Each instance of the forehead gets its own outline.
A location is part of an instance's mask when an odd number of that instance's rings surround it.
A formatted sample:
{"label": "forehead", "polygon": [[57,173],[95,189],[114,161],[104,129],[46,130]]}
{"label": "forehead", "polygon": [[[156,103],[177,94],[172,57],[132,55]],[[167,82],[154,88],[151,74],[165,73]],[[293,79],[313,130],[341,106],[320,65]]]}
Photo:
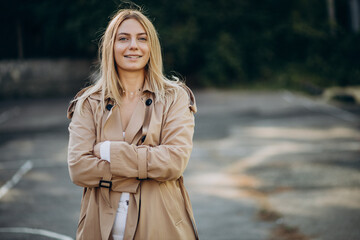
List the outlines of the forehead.
{"label": "forehead", "polygon": [[145,29],[143,27],[138,20],[131,18],[123,21],[120,25],[117,32],[118,34],[123,33],[146,33]]}

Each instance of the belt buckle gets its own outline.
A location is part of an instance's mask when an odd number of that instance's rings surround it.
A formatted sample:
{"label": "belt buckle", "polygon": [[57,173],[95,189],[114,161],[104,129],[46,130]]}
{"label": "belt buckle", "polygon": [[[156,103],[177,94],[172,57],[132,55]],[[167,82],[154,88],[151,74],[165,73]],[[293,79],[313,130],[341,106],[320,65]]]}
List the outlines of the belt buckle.
{"label": "belt buckle", "polygon": [[101,180],[100,179],[99,186],[100,187],[109,188],[109,190],[112,186],[112,182],[111,181]]}

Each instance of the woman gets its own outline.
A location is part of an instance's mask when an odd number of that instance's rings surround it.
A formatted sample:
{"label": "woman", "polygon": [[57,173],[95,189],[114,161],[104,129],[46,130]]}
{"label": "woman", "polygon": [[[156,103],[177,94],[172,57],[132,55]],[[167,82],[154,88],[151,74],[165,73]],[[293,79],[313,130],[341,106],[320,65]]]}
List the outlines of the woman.
{"label": "woman", "polygon": [[139,11],[126,9],[118,12],[109,23],[102,39],[100,50],[101,62],[99,77],[94,85],[80,91],[70,105],[68,111],[68,116],[71,120],[69,131],[68,165],[71,179],[75,184],[84,188],[81,206],[80,217],[76,239],[198,239],[194,218],[189,198],[184,186],[182,175],[188,162],[192,148],[192,140],[194,128],[195,99],[190,89],[177,81],[171,81],[165,78],[162,71],[162,61],[160,45],[154,25]]}

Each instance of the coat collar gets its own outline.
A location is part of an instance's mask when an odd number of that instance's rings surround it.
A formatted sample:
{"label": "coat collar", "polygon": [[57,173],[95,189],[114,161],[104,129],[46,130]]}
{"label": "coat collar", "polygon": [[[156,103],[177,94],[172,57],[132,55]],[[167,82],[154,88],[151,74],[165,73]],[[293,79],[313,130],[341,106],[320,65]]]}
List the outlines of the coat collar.
{"label": "coat collar", "polygon": [[146,77],[144,82],[143,89],[143,93],[148,92],[154,93],[154,90],[151,84],[150,84],[148,79]]}
{"label": "coat collar", "polygon": [[[147,105],[146,102],[149,99],[151,99],[153,103],[153,98],[152,94],[144,94],[144,96],[140,99],[135,108],[127,127],[125,131],[125,138],[124,140],[130,144],[137,142],[136,136],[143,126],[146,112],[151,111],[152,107]],[[119,141],[122,137],[122,133],[124,130],[121,122],[120,109],[119,105],[115,105],[111,109],[109,113],[106,117],[105,122],[103,128],[104,137],[108,140],[113,141]]]}
{"label": "coat collar", "polygon": [[[193,92],[184,84],[180,85],[184,88],[187,93],[189,97],[190,101],[189,107],[192,112],[195,113],[197,112],[197,108],[195,98]],[[154,90],[152,86],[146,78],[144,84],[143,89],[143,93],[154,93]],[[69,108],[68,106],[67,116],[70,120],[74,111],[76,102],[71,102]],[[100,91],[90,94],[89,98],[100,101],[102,100],[102,96]],[[79,95],[80,97],[83,93],[87,88],[86,88],[82,90],[76,95],[75,100]],[[144,96],[147,95],[153,97],[153,94],[144,94]],[[146,102],[147,97],[146,100],[143,96],[142,102],[144,103],[144,98]],[[109,98],[105,100],[109,100],[111,98]]]}
{"label": "coat collar", "polygon": [[[149,82],[148,79],[145,79],[143,87],[143,93],[150,92],[150,93],[154,93],[154,90],[152,86]],[[90,95],[89,97],[96,100],[102,100],[102,98],[101,91],[97,91],[99,92],[96,92]],[[77,94],[78,96],[81,91],[82,94],[83,90],[82,90]]]}
{"label": "coat collar", "polygon": [[[120,111],[120,107],[116,104],[112,108],[106,118],[104,126],[104,130],[105,138],[112,140],[119,140],[119,133],[125,132],[125,141],[131,144],[137,142],[136,136],[143,126],[146,112],[151,110],[154,102],[154,98],[153,91],[149,83],[146,81],[143,88],[143,93],[134,110],[131,117],[126,130],[124,130],[121,122]],[[92,98],[101,99],[100,92],[98,95],[97,93],[92,95]],[[149,105],[145,103],[151,98],[151,104]]]}

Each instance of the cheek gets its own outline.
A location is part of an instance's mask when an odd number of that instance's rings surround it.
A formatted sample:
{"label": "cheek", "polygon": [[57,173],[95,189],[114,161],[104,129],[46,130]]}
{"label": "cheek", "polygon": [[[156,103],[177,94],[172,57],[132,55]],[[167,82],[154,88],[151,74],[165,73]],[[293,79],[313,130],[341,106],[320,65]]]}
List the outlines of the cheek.
{"label": "cheek", "polygon": [[120,62],[122,58],[121,57],[123,51],[123,47],[119,44],[114,44],[114,47],[113,52],[116,63],[119,64],[119,60]]}
{"label": "cheek", "polygon": [[147,60],[148,60],[150,56],[150,50],[147,44],[145,47],[144,45],[143,51],[147,57],[146,56]]}
{"label": "cheek", "polygon": [[122,54],[126,49],[128,46],[126,43],[115,42],[114,47],[114,53]]}
{"label": "cheek", "polygon": [[121,53],[121,45],[119,44],[114,44],[114,54],[118,54]]}

